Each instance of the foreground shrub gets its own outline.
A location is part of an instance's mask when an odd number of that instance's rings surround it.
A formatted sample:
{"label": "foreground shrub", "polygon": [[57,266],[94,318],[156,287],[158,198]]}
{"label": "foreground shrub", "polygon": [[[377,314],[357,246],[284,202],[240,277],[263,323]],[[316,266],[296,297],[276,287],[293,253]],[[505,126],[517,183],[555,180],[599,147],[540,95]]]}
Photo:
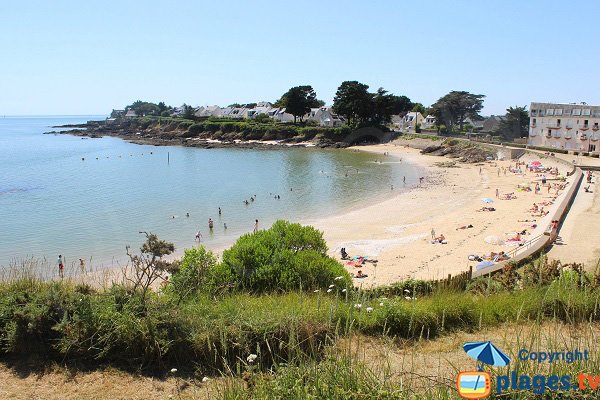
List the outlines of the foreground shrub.
{"label": "foreground shrub", "polygon": [[207,251],[202,245],[196,248],[186,249],[184,255],[181,260],[179,270],[172,275],[170,288],[178,299],[178,302],[196,293],[200,290],[202,285],[205,280],[209,270],[215,268],[217,261],[216,257],[211,251]]}
{"label": "foreground shrub", "polygon": [[[217,287],[223,287],[233,283],[236,288],[254,292],[287,291],[297,289],[311,290],[327,288],[337,280],[340,285],[352,286],[351,278],[348,273],[340,263],[326,255],[327,247],[321,232],[310,226],[304,226],[283,221],[276,221],[270,229],[244,235],[228,250],[223,253],[223,265],[218,268],[218,274],[213,275],[212,284]],[[224,278],[229,279],[228,283],[219,280]]]}

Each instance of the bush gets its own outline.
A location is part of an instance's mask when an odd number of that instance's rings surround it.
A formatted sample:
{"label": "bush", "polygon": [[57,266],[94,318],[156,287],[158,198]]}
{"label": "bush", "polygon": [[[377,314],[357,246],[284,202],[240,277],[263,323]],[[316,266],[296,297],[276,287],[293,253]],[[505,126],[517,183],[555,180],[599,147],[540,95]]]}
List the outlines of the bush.
{"label": "bush", "polygon": [[[321,232],[312,227],[277,220],[270,229],[244,235],[228,250],[223,253],[223,263],[211,277],[211,286],[221,288],[235,286],[239,289],[255,292],[287,291],[297,289],[311,290],[324,289],[334,282],[335,278],[341,276],[343,286],[351,286],[351,278],[342,265],[326,255],[327,248]],[[233,282],[222,282],[222,278],[233,279]]]}
{"label": "bush", "polygon": [[171,284],[171,289],[180,301],[198,292],[205,280],[208,272],[216,266],[217,260],[215,256],[211,251],[207,251],[203,245],[195,248],[187,249],[184,254],[180,263],[180,270],[172,275]]}

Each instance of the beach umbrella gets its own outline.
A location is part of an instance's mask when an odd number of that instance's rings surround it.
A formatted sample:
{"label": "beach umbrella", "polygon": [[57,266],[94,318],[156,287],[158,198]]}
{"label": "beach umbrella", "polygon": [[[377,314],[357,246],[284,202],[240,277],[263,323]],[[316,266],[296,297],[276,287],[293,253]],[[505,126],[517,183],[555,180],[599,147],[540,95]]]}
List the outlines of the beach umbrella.
{"label": "beach umbrella", "polygon": [[538,160],[534,160],[536,161],[533,161],[529,164],[534,165],[539,165],[543,164]]}
{"label": "beach umbrella", "polygon": [[485,237],[484,240],[486,243],[494,245],[500,245],[504,244],[504,241],[500,237],[492,235]]}
{"label": "beach umbrella", "polygon": [[487,260],[483,260],[476,265],[476,270],[477,270],[489,267],[495,264],[493,261]]}
{"label": "beach umbrella", "polygon": [[494,366],[498,366],[500,367],[507,366],[510,362],[510,358],[489,341],[484,342],[468,342],[463,345],[464,351],[471,357],[482,363]]}
{"label": "beach umbrella", "polygon": [[481,200],[486,203],[492,203],[494,200],[488,197],[484,198]]}

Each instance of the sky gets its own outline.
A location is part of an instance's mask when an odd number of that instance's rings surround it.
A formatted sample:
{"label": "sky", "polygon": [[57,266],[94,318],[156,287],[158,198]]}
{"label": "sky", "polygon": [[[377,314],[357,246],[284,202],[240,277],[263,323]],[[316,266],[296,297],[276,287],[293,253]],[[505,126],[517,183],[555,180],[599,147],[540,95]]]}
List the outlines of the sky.
{"label": "sky", "polygon": [[450,91],[459,89],[486,96],[483,115],[504,114],[506,107],[529,105],[531,101],[600,103],[598,30],[596,18],[600,17],[600,1],[427,0],[413,1],[263,1],[259,0],[197,1],[176,0],[166,1],[61,1],[0,0],[0,115],[48,115],[107,114],[138,99],[175,105],[226,105],[236,102],[274,101],[292,86],[311,84],[320,98],[330,105],[341,82],[353,79],[369,85],[372,92],[380,87],[428,106]]}

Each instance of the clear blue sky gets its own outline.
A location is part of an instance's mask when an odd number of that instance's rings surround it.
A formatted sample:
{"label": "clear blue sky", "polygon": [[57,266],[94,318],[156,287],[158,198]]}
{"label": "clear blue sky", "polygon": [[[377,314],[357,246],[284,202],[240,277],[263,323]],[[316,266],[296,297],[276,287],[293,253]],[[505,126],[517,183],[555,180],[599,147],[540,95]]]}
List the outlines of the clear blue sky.
{"label": "clear blue sky", "polygon": [[598,72],[600,54],[598,50],[600,1],[480,1],[292,1],[96,1],[0,1],[0,115],[57,114],[105,114],[139,99],[177,105],[184,103],[198,105],[275,100],[292,85],[311,84],[319,96],[330,105],[338,85],[345,80],[359,80],[375,90],[381,86],[394,93],[404,95],[427,106],[451,90],[465,90],[487,96],[483,114],[501,114],[510,105],[528,105],[532,101],[547,101],[600,103]]}

